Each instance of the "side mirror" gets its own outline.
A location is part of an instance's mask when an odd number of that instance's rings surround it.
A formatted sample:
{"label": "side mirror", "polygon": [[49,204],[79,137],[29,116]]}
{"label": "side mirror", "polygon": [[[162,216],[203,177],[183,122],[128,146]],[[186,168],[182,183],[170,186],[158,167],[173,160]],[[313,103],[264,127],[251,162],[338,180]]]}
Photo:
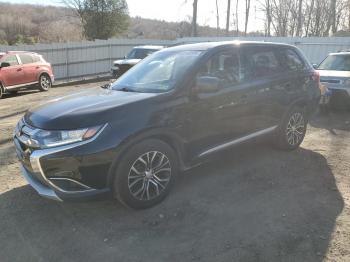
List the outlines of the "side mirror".
{"label": "side mirror", "polygon": [[2,62],[0,65],[0,68],[8,67],[11,66],[10,63],[6,62]]}
{"label": "side mirror", "polygon": [[313,68],[316,69],[318,68],[318,64],[314,64],[316,63],[312,64]]}
{"label": "side mirror", "polygon": [[203,76],[199,77],[197,77],[196,82],[195,89],[197,93],[214,93],[218,91],[219,91],[220,87],[219,88],[220,81],[217,77]]}
{"label": "side mirror", "polygon": [[123,58],[126,59],[127,57],[125,54]]}

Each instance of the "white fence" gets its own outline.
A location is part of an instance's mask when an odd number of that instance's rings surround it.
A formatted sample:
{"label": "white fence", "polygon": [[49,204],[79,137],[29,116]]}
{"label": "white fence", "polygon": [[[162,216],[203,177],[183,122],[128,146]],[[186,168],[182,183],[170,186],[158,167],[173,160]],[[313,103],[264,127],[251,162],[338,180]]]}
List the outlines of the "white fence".
{"label": "white fence", "polygon": [[111,65],[114,60],[124,57],[134,46],[151,44],[168,46],[180,44],[200,42],[240,40],[249,41],[262,41],[288,43],[296,46],[300,48],[312,63],[318,63],[322,61],[328,53],[348,49],[350,50],[350,37],[333,37],[323,38],[319,37],[301,38],[277,37],[241,37],[237,38],[227,37],[221,38],[185,38],[177,39],[172,41],[168,40],[128,39],[116,39],[104,40],[57,44],[44,44],[13,46],[0,46],[0,51],[17,50],[24,50],[37,52],[43,55],[53,66],[56,79],[67,81],[84,78],[101,76],[109,74]]}

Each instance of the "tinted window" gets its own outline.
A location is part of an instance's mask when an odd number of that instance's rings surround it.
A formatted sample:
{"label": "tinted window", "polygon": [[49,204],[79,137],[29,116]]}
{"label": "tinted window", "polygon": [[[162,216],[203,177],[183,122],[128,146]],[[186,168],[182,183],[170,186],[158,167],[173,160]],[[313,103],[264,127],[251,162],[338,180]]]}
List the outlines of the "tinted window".
{"label": "tinted window", "polygon": [[350,55],[330,55],[319,65],[318,69],[321,70],[327,70],[346,71],[350,71]]}
{"label": "tinted window", "polygon": [[2,62],[6,62],[10,64],[12,66],[17,65],[19,64],[17,59],[16,55],[9,55],[5,57],[2,61]]}
{"label": "tinted window", "polygon": [[236,53],[222,52],[215,55],[199,70],[198,76],[203,76],[216,77],[220,79],[221,85],[224,88],[233,86],[239,82],[239,57]]}
{"label": "tinted window", "polygon": [[22,64],[26,64],[33,63],[33,59],[31,55],[25,54],[20,54],[19,56],[22,63]]}
{"label": "tinted window", "polygon": [[305,66],[303,62],[295,51],[290,49],[286,49],[288,50],[283,50],[282,53],[281,57],[282,61],[281,62],[286,65],[285,66],[288,70],[295,71],[301,70],[304,69]]}
{"label": "tinted window", "polygon": [[281,66],[277,58],[276,53],[269,48],[257,47],[252,48],[246,48],[242,49],[241,56],[241,80],[249,80],[261,78],[273,75],[282,71]]}

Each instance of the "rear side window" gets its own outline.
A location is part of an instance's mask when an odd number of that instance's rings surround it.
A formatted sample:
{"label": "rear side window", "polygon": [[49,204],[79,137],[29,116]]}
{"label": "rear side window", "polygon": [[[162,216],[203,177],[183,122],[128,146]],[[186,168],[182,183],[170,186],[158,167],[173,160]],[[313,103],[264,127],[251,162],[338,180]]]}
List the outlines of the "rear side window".
{"label": "rear side window", "polygon": [[31,55],[25,54],[20,54],[19,56],[22,63],[23,64],[28,64],[33,63],[33,59]]}
{"label": "rear side window", "polygon": [[281,51],[281,57],[282,61],[281,61],[289,71],[297,71],[302,70],[305,68],[305,64],[304,63],[299,56],[295,51],[290,49],[286,49],[286,50]]}
{"label": "rear side window", "polygon": [[41,60],[40,56],[36,55],[32,55],[32,58],[34,63],[39,62],[41,62]]}
{"label": "rear side window", "polygon": [[271,76],[280,72],[282,69],[276,54],[271,48],[263,47],[250,47],[248,48],[243,48],[241,52],[241,78],[243,81],[246,80],[258,79]]}
{"label": "rear side window", "polygon": [[19,63],[17,59],[16,55],[9,55],[5,57],[2,61],[2,62],[6,62],[10,64],[12,66],[18,65]]}

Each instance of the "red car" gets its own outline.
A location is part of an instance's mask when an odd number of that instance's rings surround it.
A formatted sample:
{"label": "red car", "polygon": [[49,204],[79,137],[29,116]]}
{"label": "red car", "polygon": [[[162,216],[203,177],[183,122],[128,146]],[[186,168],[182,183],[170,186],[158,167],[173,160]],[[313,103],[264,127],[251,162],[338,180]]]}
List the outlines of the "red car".
{"label": "red car", "polygon": [[1,99],[4,93],[17,93],[21,89],[27,87],[31,87],[35,86],[41,91],[47,91],[51,86],[54,80],[54,77],[51,65],[47,62],[46,62],[42,56],[36,53],[30,52],[14,51],[10,51],[5,53],[0,53],[0,97]]}

